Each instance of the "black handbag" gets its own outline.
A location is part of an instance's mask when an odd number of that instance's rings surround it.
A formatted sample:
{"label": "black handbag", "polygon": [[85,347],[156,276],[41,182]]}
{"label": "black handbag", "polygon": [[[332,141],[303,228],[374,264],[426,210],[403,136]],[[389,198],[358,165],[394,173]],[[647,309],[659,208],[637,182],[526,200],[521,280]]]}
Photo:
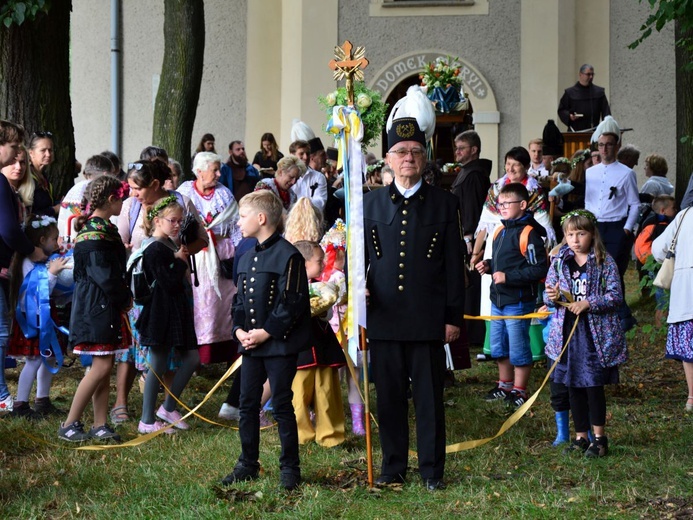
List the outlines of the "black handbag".
{"label": "black handbag", "polygon": [[[192,243],[197,239],[199,230],[199,222],[192,213],[186,213],[185,215],[179,231],[179,239],[182,245],[188,246],[191,242]],[[192,277],[194,282],[195,287],[199,287],[199,281],[197,276],[196,263],[194,255],[188,255],[188,261]]]}

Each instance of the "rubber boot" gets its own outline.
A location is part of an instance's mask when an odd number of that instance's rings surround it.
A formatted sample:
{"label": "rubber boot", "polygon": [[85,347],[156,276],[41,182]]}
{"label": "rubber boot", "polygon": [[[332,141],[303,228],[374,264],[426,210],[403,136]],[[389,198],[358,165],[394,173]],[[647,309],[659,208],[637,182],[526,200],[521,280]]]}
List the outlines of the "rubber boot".
{"label": "rubber boot", "polygon": [[555,412],[555,417],[557,430],[557,434],[556,438],[552,444],[554,446],[558,446],[561,444],[570,442],[569,419],[569,411],[561,411],[559,412]]}
{"label": "rubber boot", "polygon": [[361,436],[365,436],[366,433],[364,425],[364,405],[360,403],[356,404],[350,404],[351,413],[352,421],[352,431],[354,435]]}

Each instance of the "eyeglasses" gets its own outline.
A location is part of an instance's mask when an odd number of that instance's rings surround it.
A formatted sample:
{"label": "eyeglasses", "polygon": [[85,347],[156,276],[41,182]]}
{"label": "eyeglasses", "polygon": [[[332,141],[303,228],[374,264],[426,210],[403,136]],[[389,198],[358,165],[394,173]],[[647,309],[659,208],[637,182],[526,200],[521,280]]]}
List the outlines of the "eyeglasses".
{"label": "eyeglasses", "polygon": [[389,152],[396,155],[401,159],[405,158],[411,153],[412,157],[416,159],[423,157],[425,150],[418,148],[409,150],[407,149],[400,149]]}
{"label": "eyeglasses", "polygon": [[615,143],[598,143],[598,148],[613,148],[615,145]]}
{"label": "eyeglasses", "polygon": [[47,131],[37,131],[39,132],[35,132],[32,134],[32,138],[47,138],[51,139],[53,138],[53,134],[51,132]]}
{"label": "eyeglasses", "polygon": [[471,146],[466,146],[462,147],[456,147],[455,150],[456,152],[460,152],[465,150],[471,148]]}
{"label": "eyeglasses", "polygon": [[137,171],[141,171],[144,166],[145,163],[128,163],[128,171],[133,169]]}
{"label": "eyeglasses", "polygon": [[183,224],[184,220],[185,219],[172,219],[164,217],[159,217],[162,218],[164,220],[168,221],[171,225],[176,226],[176,225],[180,226]]}
{"label": "eyeglasses", "polygon": [[519,203],[524,202],[521,200],[517,200],[519,201],[512,201],[498,202],[495,204],[497,208],[501,209],[505,209],[509,208],[511,204]]}

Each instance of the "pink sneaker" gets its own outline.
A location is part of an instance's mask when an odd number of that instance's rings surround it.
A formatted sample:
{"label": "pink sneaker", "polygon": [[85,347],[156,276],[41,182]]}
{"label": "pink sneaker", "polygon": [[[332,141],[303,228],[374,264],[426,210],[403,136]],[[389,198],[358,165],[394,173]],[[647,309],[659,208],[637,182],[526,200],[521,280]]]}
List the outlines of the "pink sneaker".
{"label": "pink sneaker", "polygon": [[156,420],[153,424],[146,424],[140,421],[138,427],[138,432],[141,434],[147,434],[155,432],[165,428],[165,434],[175,434],[175,430],[169,425]]}
{"label": "pink sneaker", "polygon": [[186,422],[181,420],[182,417],[180,413],[176,410],[169,412],[161,405],[157,411],[156,416],[166,422],[172,424],[177,428],[183,430],[189,430],[190,426]]}

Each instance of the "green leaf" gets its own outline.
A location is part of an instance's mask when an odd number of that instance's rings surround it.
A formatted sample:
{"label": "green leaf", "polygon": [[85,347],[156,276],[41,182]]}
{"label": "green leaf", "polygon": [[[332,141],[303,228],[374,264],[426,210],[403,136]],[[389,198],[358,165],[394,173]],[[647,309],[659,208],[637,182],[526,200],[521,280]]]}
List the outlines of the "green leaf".
{"label": "green leaf", "polygon": [[17,25],[21,25],[24,21],[25,17],[24,11],[15,10],[13,14],[13,18],[15,22]]}
{"label": "green leaf", "polygon": [[12,18],[10,17],[5,17],[3,21],[4,25],[8,28],[11,26],[12,22]]}

